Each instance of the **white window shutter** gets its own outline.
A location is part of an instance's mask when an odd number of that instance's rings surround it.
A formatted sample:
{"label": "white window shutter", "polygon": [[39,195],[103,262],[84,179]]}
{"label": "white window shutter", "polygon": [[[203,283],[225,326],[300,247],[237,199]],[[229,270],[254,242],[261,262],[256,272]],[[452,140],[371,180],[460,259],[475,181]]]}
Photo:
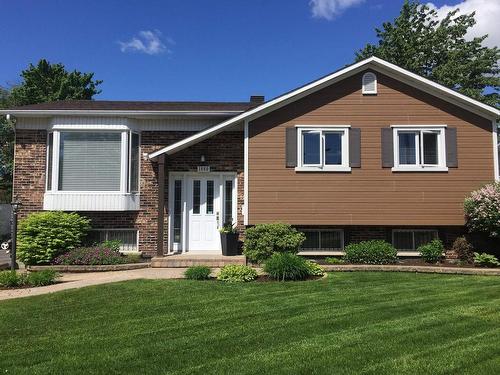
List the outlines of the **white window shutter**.
{"label": "white window shutter", "polygon": [[363,75],[362,80],[362,93],[365,94],[377,94],[377,79],[375,74],[371,72],[368,72]]}

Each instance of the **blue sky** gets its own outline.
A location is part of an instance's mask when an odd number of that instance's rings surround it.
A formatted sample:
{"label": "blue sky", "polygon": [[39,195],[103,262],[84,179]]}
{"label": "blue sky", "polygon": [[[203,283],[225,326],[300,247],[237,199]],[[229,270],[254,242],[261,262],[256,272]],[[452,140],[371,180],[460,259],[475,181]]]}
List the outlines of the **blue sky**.
{"label": "blue sky", "polygon": [[[0,68],[0,86],[19,82],[19,73],[30,63],[45,58],[52,62],[62,62],[69,69],[95,72],[95,77],[104,81],[100,88],[104,91],[96,99],[125,100],[169,100],[246,101],[251,94],[261,94],[271,98],[352,62],[356,51],[366,43],[375,41],[374,29],[384,21],[391,20],[398,14],[403,0],[248,0],[110,1],[0,0],[0,45],[2,53]],[[433,1],[437,10],[445,10],[447,5],[460,5],[481,8],[481,14],[492,14],[486,8],[490,5],[496,9],[499,0],[478,0],[448,1]],[[478,27],[495,27],[485,20]]]}

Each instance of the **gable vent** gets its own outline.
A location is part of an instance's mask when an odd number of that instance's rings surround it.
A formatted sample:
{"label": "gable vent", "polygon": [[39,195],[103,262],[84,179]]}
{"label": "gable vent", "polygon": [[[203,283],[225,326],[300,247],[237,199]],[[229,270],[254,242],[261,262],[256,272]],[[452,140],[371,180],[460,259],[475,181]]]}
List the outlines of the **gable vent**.
{"label": "gable vent", "polygon": [[362,80],[362,93],[365,94],[377,94],[377,79],[375,74],[371,72],[368,72],[363,75]]}

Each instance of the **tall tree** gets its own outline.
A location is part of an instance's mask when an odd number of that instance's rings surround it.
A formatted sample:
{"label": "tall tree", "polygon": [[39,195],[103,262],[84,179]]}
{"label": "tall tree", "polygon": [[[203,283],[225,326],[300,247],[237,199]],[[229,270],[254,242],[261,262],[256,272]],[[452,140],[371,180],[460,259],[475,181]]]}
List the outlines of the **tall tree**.
{"label": "tall tree", "polygon": [[[0,87],[0,108],[40,103],[50,101],[75,99],[90,100],[95,95],[101,92],[98,88],[102,81],[93,79],[95,73],[82,73],[76,70],[71,72],[67,71],[62,63],[52,64],[43,58],[36,66],[30,64],[28,69],[21,71],[22,82],[9,90]],[[12,182],[13,154],[14,133],[12,121],[7,121],[4,117],[0,117],[0,185],[9,186]]]}
{"label": "tall tree", "polygon": [[97,87],[103,82],[99,80],[93,80],[94,73],[82,73],[78,71],[69,72],[65,69],[64,65],[60,63],[52,64],[43,58],[36,66],[30,63],[29,68],[21,72],[22,83],[11,90],[10,99],[13,104],[17,106],[52,101],[74,99],[90,100],[95,95],[101,92]]}
{"label": "tall tree", "polygon": [[410,0],[405,0],[399,15],[391,22],[384,22],[381,29],[375,29],[379,40],[377,44],[368,44],[362,49],[356,53],[356,62],[371,56],[376,56],[451,88],[471,97],[493,106],[500,106],[500,84],[499,69],[500,51],[497,47],[489,48],[482,44],[487,35],[466,40],[467,31],[475,25],[475,13],[458,15],[459,8],[449,13],[445,18],[440,21],[436,11],[418,1]]}

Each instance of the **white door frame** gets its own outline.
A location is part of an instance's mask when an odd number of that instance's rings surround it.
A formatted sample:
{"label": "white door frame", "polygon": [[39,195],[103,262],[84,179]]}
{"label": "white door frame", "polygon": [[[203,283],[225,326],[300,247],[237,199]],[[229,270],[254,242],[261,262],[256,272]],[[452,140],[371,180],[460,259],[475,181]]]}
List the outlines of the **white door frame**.
{"label": "white door frame", "polygon": [[[171,254],[180,252],[184,253],[189,252],[188,246],[189,242],[189,230],[188,226],[189,222],[188,213],[188,199],[191,199],[187,195],[187,182],[189,178],[202,177],[211,177],[218,178],[220,182],[219,203],[219,207],[213,207],[220,212],[220,216],[219,227],[221,224],[225,215],[224,208],[224,197],[225,181],[229,180],[233,180],[232,203],[232,210],[233,226],[237,225],[237,210],[238,204],[237,200],[238,194],[238,181],[236,172],[169,172],[168,177],[168,237],[167,252]],[[174,184],[175,180],[182,180],[181,202],[181,239],[180,243],[174,246],[173,237],[174,191]]]}

